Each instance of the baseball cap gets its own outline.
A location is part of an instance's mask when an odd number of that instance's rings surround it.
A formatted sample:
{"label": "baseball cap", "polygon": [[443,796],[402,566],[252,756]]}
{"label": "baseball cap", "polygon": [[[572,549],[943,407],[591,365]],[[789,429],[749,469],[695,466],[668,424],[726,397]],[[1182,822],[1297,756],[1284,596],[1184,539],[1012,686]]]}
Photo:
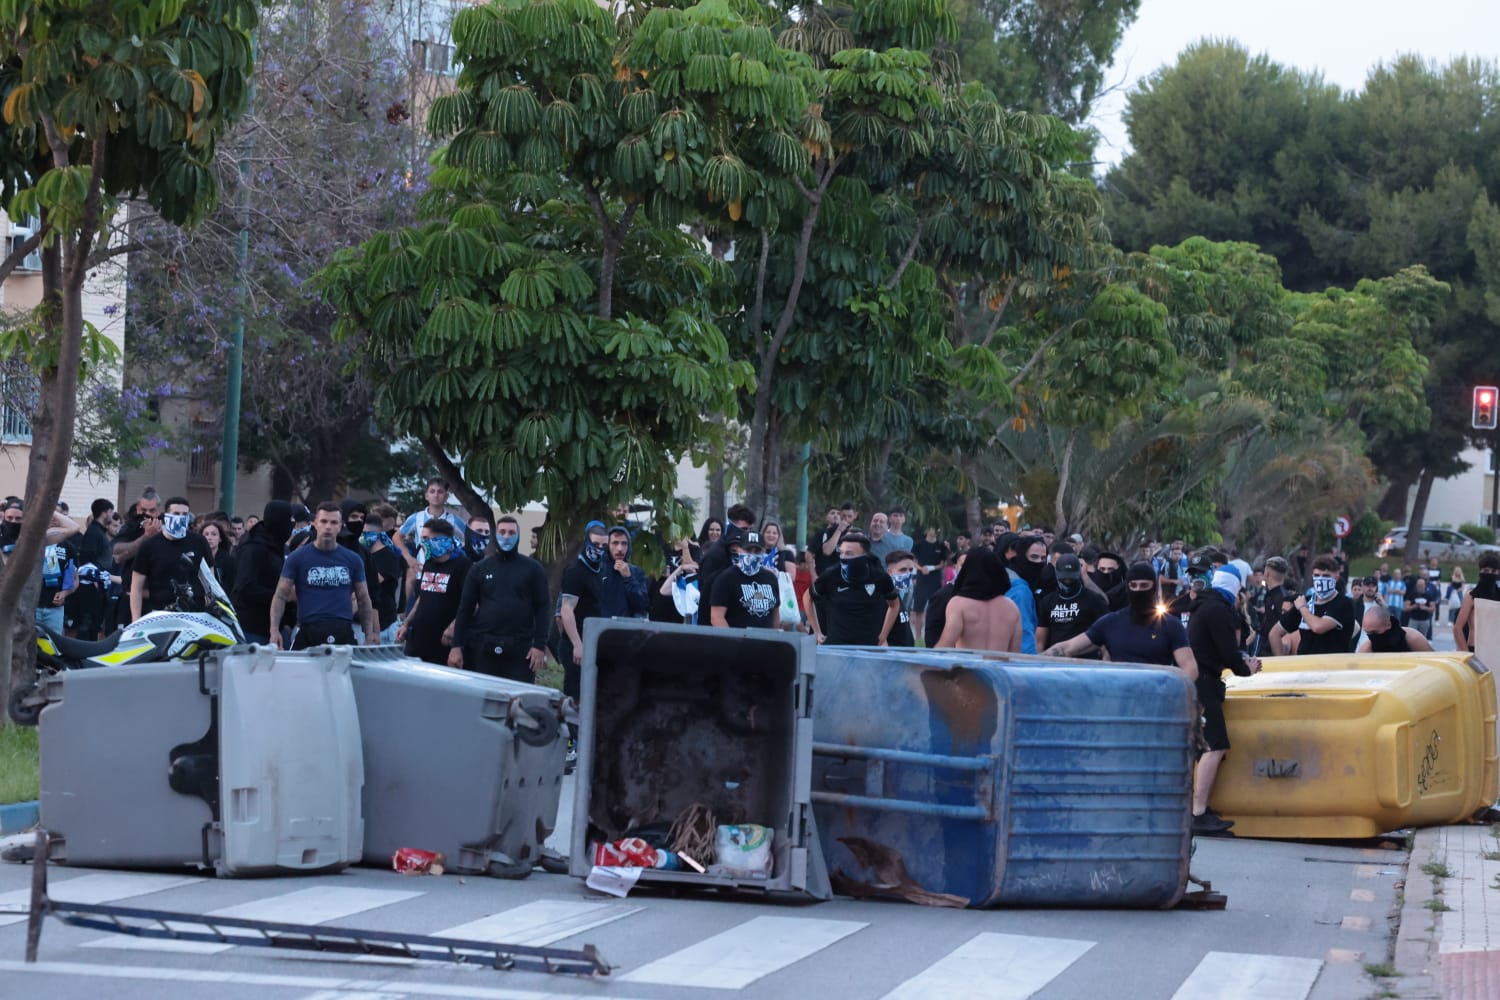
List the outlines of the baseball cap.
{"label": "baseball cap", "polygon": [[1081,579],[1082,572],[1081,561],[1077,555],[1066,554],[1059,556],[1054,565],[1054,573],[1058,579],[1068,579],[1072,580]]}

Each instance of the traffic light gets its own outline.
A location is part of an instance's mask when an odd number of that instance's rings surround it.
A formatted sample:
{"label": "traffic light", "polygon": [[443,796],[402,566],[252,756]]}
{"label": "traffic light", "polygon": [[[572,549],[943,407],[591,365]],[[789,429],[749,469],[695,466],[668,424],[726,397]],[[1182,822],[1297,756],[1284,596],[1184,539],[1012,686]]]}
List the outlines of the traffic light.
{"label": "traffic light", "polygon": [[1476,386],[1473,391],[1473,405],[1472,428],[1492,430],[1497,428],[1497,400],[1500,400],[1500,390],[1495,386]]}

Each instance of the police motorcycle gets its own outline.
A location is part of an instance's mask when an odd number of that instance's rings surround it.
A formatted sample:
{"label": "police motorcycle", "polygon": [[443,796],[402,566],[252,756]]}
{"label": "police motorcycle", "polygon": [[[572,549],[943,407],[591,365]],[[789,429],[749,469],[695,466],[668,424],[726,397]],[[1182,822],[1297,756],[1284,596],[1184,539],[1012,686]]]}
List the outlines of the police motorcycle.
{"label": "police motorcycle", "polygon": [[19,725],[35,725],[46,702],[45,691],[48,681],[64,671],[177,660],[194,662],[201,653],[246,642],[245,636],[232,604],[206,562],[189,554],[183,558],[197,562],[197,578],[205,611],[189,610],[199,605],[192,586],[181,580],[176,585],[176,598],[173,608],[149,613],[100,641],[87,641],[68,638],[38,625],[36,679],[32,688],[21,688],[11,695],[8,706],[10,718]]}

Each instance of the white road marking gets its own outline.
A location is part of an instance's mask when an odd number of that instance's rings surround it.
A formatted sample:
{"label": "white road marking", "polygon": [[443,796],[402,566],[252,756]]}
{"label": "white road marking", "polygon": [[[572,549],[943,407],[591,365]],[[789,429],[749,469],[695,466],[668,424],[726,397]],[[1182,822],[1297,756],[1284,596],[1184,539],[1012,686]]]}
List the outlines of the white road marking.
{"label": "white road marking", "polygon": [[300,1000],[404,1000],[407,994],[369,991],[364,990],[356,991],[349,991],[329,989],[306,995]]}
{"label": "white road marking", "polygon": [[[208,881],[201,877],[181,876],[141,873],[98,873],[63,879],[49,879],[48,896],[54,900],[84,904],[105,904],[136,896],[151,894],[173,888]],[[30,889],[21,889],[0,893],[0,927],[25,921],[30,899]]]}
{"label": "white road marking", "polygon": [[802,918],[761,916],[654,961],[622,977],[621,981],[721,989],[740,989],[761,978],[808,957],[869,925],[863,922]]}
{"label": "white road marking", "polygon": [[1172,1000],[1199,1000],[1204,997],[1213,997],[1217,1000],[1304,1000],[1311,990],[1323,964],[1319,959],[1267,955],[1218,952],[1208,952],[1174,994]]}
{"label": "white road marking", "polygon": [[341,1000],[348,1000],[351,991],[400,994],[407,996],[458,998],[462,1000],[630,1000],[615,994],[548,992],[426,982],[283,975],[196,969],[115,965],[72,962],[41,962],[30,964],[15,960],[0,960],[0,973],[46,975],[213,985],[265,986],[286,989],[330,990]]}
{"label": "white road marking", "polygon": [[[216,910],[205,915],[301,924],[319,924],[420,896],[421,892],[331,887],[309,888]],[[229,944],[112,935],[85,943],[82,947],[210,954],[225,951],[235,946]],[[202,926],[170,924],[174,929],[202,931]]]}
{"label": "white road marking", "polygon": [[886,995],[882,1000],[925,1000],[931,996],[953,1000],[1026,1000],[1055,978],[1095,945],[1090,941],[984,932],[977,935]]}
{"label": "white road marking", "polygon": [[542,947],[639,912],[642,908],[606,903],[596,903],[559,900],[537,900],[517,907],[437,932],[431,936]]}

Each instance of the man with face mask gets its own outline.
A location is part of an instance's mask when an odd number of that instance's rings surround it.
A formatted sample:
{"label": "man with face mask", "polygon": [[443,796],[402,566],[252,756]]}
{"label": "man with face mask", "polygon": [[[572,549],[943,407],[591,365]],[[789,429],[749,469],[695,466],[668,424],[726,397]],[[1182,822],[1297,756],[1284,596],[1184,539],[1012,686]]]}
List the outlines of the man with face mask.
{"label": "man with face mask", "polygon": [[292,505],[286,501],[274,500],[266,503],[261,520],[249,527],[238,551],[236,574],[231,590],[233,605],[249,642],[265,644],[270,642],[268,627],[272,599],[277,587],[285,557],[285,549],[293,529]]}
{"label": "man with face mask", "polygon": [[766,566],[763,543],[759,532],[747,531],[730,543],[732,562],[731,568],[721,573],[714,581],[710,604],[710,625],[722,628],[759,628],[780,629],[778,577]]}
{"label": "man with face mask", "polygon": [[388,504],[378,503],[373,505],[358,537],[358,543],[366,558],[366,578],[381,632],[380,637],[382,643],[394,643],[398,620],[398,590],[406,571],[403,557],[394,549],[391,538],[386,529],[388,521],[392,526],[399,523],[395,508]]}
{"label": "man with face mask", "polygon": [[1367,609],[1363,615],[1362,624],[1365,637],[1358,649],[1357,653],[1418,652],[1432,651],[1432,645],[1418,629],[1401,626],[1388,609],[1381,606],[1374,606]]}
{"label": "man with face mask", "polygon": [[183,610],[202,611],[205,607],[205,594],[199,578],[199,564],[210,557],[209,546],[202,536],[189,531],[193,519],[187,498],[171,497],[166,501],[160,533],[145,539],[134,562],[130,595],[131,621],[137,620],[145,613],[179,607]]}
{"label": "man with face mask", "polygon": [[1500,601],[1500,554],[1485,551],[1478,559],[1478,578],[1476,584],[1463,598],[1457,615],[1454,619],[1452,627],[1456,650],[1473,651],[1476,647],[1474,601],[1479,600]]}
{"label": "man with face mask", "polygon": [[1079,656],[1096,649],[1103,649],[1111,661],[1178,666],[1190,680],[1197,681],[1198,669],[1184,627],[1176,617],[1166,613],[1161,603],[1155,570],[1149,561],[1138,561],[1129,567],[1126,582],[1128,600],[1126,608],[1103,615],[1085,633],[1046,649],[1049,655]]}
{"label": "man with face mask", "polygon": [[900,602],[894,583],[876,558],[870,554],[870,539],[862,533],[851,531],[844,534],[839,543],[839,565],[821,575],[814,583],[804,604],[812,631],[820,644],[839,645],[885,645],[899,617]]}
{"label": "man with face mask", "polygon": [[438,665],[448,664],[457,644],[455,637],[456,618],[464,584],[471,564],[459,543],[453,524],[441,518],[431,518],[420,527],[420,536],[424,559],[418,574],[418,595],[409,615],[397,630],[397,641],[405,641],[407,654]]}
{"label": "man with face mask", "polygon": [[1187,626],[1190,645],[1199,670],[1196,686],[1203,722],[1202,735],[1207,748],[1197,761],[1192,806],[1194,832],[1201,834],[1223,833],[1233,825],[1208,808],[1212,788],[1220,765],[1230,745],[1223,711],[1226,689],[1222,675],[1226,668],[1236,675],[1248,676],[1260,669],[1259,659],[1246,659],[1240,652],[1239,617],[1235,607],[1241,584],[1239,570],[1226,567],[1213,572],[1206,586],[1200,586],[1197,578],[1191,579],[1193,607]]}
{"label": "man with face mask", "polygon": [[912,610],[918,582],[918,564],[916,556],[910,551],[897,550],[889,553],[885,558],[885,567],[896,588],[900,604],[897,621],[886,641],[889,646],[907,648],[915,647]]}
{"label": "man with face mask", "polygon": [[1338,581],[1341,565],[1333,556],[1324,553],[1312,561],[1313,600],[1310,604],[1303,594],[1296,595],[1292,608],[1282,618],[1280,624],[1286,633],[1297,632],[1299,636],[1297,652],[1301,655],[1324,653],[1347,653],[1353,650],[1356,623],[1353,604],[1348,597],[1339,592]]}
{"label": "man with face mask", "polygon": [[[1044,596],[1038,609],[1037,646],[1044,649],[1050,645],[1065,642],[1086,631],[1096,621],[1109,612],[1108,602],[1101,594],[1085,586],[1081,561],[1077,555],[1060,553],[1054,567],[1057,590]],[[1097,658],[1097,653],[1091,653],[1088,658]]]}
{"label": "man with face mask", "polygon": [[491,522],[484,516],[473,516],[469,520],[467,529],[465,533],[465,551],[471,561],[476,564],[487,556],[490,550],[490,544],[493,533]]}
{"label": "man with face mask", "polygon": [[[1046,547],[1040,537],[1023,536],[1013,532],[1006,532],[998,538],[994,547],[995,552],[1001,555],[1011,580],[1010,588],[1006,595],[1015,605],[1020,614],[1022,623],[1021,652],[1032,654],[1038,651],[1035,640],[1037,617],[1035,589],[1040,586],[1046,563]],[[1034,548],[1037,559],[1030,558]]]}
{"label": "man with face mask", "polygon": [[576,700],[579,696],[583,642],[581,633],[584,620],[601,615],[600,595],[606,564],[608,531],[601,521],[590,521],[585,529],[585,538],[576,560],[562,573],[559,609],[559,622],[562,632],[559,645],[559,657],[564,667],[564,693]]}
{"label": "man with face mask", "polygon": [[515,681],[533,682],[544,663],[551,609],[545,572],[540,562],[519,552],[520,530],[516,518],[506,515],[495,521],[494,533],[495,549],[467,573],[459,602],[448,664]]}
{"label": "man with face mask", "polygon": [[1124,563],[1122,557],[1112,551],[1100,551],[1095,558],[1094,568],[1090,572],[1091,578],[1105,597],[1111,611],[1120,610],[1125,607],[1128,599],[1123,570]]}

